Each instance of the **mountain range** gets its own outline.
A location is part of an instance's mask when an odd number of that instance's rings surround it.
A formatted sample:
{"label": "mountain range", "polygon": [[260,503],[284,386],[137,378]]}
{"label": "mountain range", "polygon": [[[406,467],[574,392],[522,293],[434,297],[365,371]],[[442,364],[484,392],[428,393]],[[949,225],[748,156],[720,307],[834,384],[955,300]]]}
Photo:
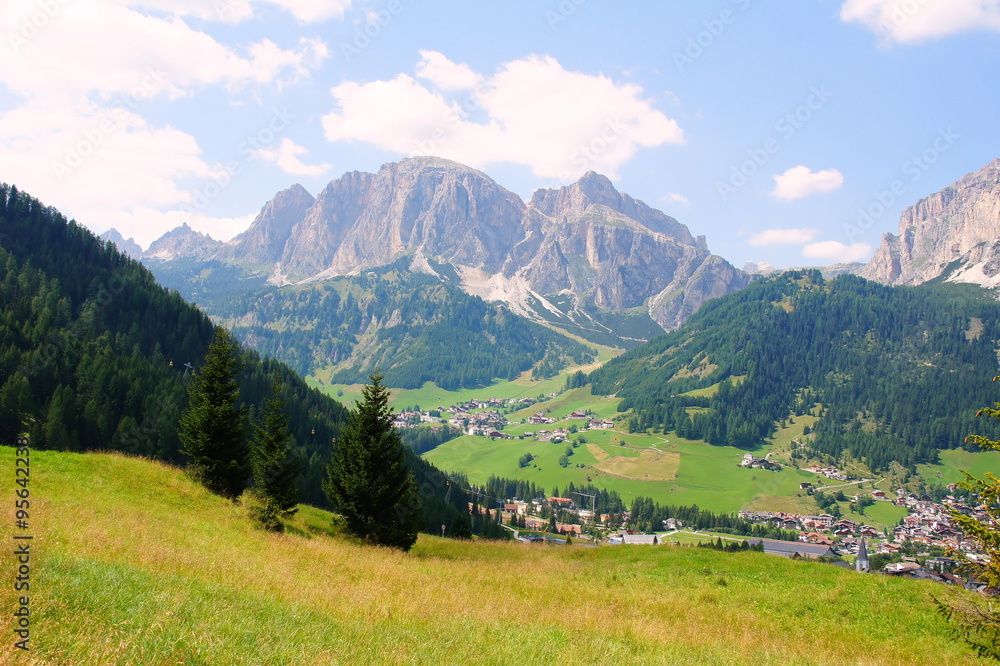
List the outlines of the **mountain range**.
{"label": "mountain range", "polygon": [[[544,356],[546,376],[587,352],[516,322],[520,316],[583,340],[626,349],[679,327],[708,300],[746,288],[751,282],[779,272],[771,265],[748,263],[742,271],[708,250],[707,241],[673,218],[615,189],[610,180],[591,171],[570,186],[537,190],[527,203],[480,171],[440,158],[411,158],[382,166],[377,173],[350,172],[331,182],[315,198],[297,183],[268,200],[246,232],[224,243],[182,224],[155,241],[145,252],[113,230],[103,236],[131,256],[139,256],[160,281],[200,305],[251,344],[309,374],[328,368],[341,379],[363,377],[375,362],[406,386],[428,379],[469,386],[491,381],[481,356],[440,377],[393,368],[390,359],[406,359],[409,366],[433,365],[422,328],[435,326],[471,340],[469,349],[511,344],[511,356],[538,364]],[[1000,159],[903,211],[898,234],[886,234],[871,261],[822,267],[827,278],[851,272],[887,285],[912,285],[941,280],[1000,286]],[[420,317],[410,321],[411,301],[423,303]],[[493,333],[494,321],[505,321],[501,340]],[[527,348],[544,338],[540,357]],[[506,364],[503,375],[527,369]],[[495,304],[492,311],[475,304],[476,299]]]}
{"label": "mountain range", "polygon": [[440,158],[412,158],[384,165],[377,173],[351,172],[331,182],[314,198],[298,184],[286,189],[267,202],[248,229],[228,243],[219,242],[184,225],[157,239],[141,257],[150,265],[182,259],[216,260],[239,265],[257,274],[266,273],[271,284],[288,285],[350,275],[408,258],[411,271],[455,280],[461,289],[490,301],[504,301],[513,311],[532,318],[607,330],[601,313],[625,313],[645,321],[641,338],[676,327],[709,299],[745,287],[752,277],[709,251],[704,237],[695,237],[682,223],[617,190],[607,178],[591,171],[569,187],[537,190],[528,204],[481,172]]}

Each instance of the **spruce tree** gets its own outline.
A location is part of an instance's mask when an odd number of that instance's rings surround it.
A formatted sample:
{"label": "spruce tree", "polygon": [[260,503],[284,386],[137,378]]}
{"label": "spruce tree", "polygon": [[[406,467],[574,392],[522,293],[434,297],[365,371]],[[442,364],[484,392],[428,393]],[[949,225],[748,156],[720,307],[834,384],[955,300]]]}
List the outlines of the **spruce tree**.
{"label": "spruce tree", "polygon": [[[282,385],[276,375],[269,394],[266,398],[260,419],[254,425],[251,446],[251,457],[255,490],[265,504],[264,511],[276,519],[277,515],[290,515],[295,512],[298,501],[298,492],[296,480],[299,469],[299,463],[291,448],[290,420],[284,409],[284,402],[280,395]],[[271,524],[276,529],[280,529],[280,522],[272,519]]]}
{"label": "spruce tree", "polygon": [[[951,553],[963,562],[962,571],[993,589],[1000,588],[1000,498],[1000,479],[988,471],[983,478],[978,478],[962,469],[966,481],[957,484],[962,489],[976,495],[989,519],[981,521],[975,517],[953,509],[951,515],[955,525],[963,531],[966,536],[977,542],[986,558],[973,560],[963,550]],[[951,602],[935,601],[943,615],[954,624],[953,629],[954,635],[963,640],[977,651],[980,656],[1000,660],[1000,612],[994,604],[981,602],[967,596],[952,595]],[[969,435],[967,442],[978,444],[983,451],[1000,451],[1000,442],[980,435]],[[1000,402],[995,402],[992,407],[984,407],[975,416],[984,416],[1000,421]],[[1000,380],[999,376],[992,381]]]}
{"label": "spruce tree", "polygon": [[189,389],[189,402],[181,416],[178,435],[182,445],[181,451],[190,459],[189,471],[212,492],[233,499],[243,492],[250,474],[250,463],[244,421],[246,412],[238,406],[239,390],[237,375],[242,367],[239,345],[229,332],[217,326],[214,338],[200,368],[194,372]]}
{"label": "spruce tree", "polygon": [[335,446],[327,470],[324,491],[337,512],[345,519],[349,532],[373,544],[408,550],[415,542],[420,518],[416,486],[406,462],[402,439],[392,424],[392,413],[388,405],[390,392],[381,384],[382,376],[377,373],[370,376],[371,383],[363,388],[363,398],[352,412],[348,423]]}

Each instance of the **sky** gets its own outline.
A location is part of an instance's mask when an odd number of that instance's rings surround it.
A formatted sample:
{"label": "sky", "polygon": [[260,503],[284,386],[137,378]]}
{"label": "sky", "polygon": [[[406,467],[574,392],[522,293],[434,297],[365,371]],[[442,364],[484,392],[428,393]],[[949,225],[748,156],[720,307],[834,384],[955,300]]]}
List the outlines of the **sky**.
{"label": "sky", "polygon": [[241,232],[274,194],[298,182],[313,194],[347,171],[376,171],[382,164],[415,155],[437,155],[478,168],[526,200],[539,187],[563,187],[592,169],[611,178],[617,188],[676,218],[737,266],[752,260],[784,267],[868,260],[884,232],[896,232],[901,210],[1000,157],[1000,0],[803,0],[799,2],[639,0],[624,3],[593,0],[5,0],[0,7],[0,181],[13,184],[99,233],[113,227],[145,246],[182,222],[223,241]]}

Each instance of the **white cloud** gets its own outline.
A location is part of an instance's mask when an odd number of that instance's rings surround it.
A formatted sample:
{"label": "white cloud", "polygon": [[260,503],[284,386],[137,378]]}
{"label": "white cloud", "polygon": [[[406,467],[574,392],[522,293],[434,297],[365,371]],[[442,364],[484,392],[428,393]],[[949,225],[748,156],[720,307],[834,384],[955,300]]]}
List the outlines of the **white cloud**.
{"label": "white cloud", "polygon": [[[241,54],[205,33],[194,29],[176,15],[167,18],[143,13],[114,0],[75,0],[66,4],[54,3],[57,8],[42,26],[26,31],[24,20],[30,21],[38,6],[30,0],[12,0],[0,8],[0,34],[14,40],[7,48],[0,48],[0,82],[21,95],[67,98],[94,93],[108,97],[131,93],[138,88],[147,97],[169,92],[177,97],[201,85],[224,85],[234,90],[250,82],[262,83],[297,79],[306,75],[328,56],[327,46],[317,39],[302,39],[296,49],[283,49],[268,39],[247,45]],[[148,85],[150,72],[156,72],[156,85]]]}
{"label": "white cloud", "polygon": [[[552,57],[531,56],[504,64],[496,74],[484,78],[475,92],[462,98],[447,98],[443,93],[432,90],[404,72],[389,80],[364,83],[348,82],[331,89],[337,107],[322,119],[328,140],[361,141],[402,155],[433,155],[453,159],[480,168],[499,162],[528,165],[538,177],[571,181],[591,169],[616,178],[618,168],[631,159],[639,148],[684,142],[683,132],[676,122],[653,107],[637,84],[619,84],[607,77],[567,71]],[[453,82],[463,77],[444,76],[439,65],[417,66],[427,74],[427,67],[441,80]],[[472,112],[485,114],[483,119],[472,119]]]}
{"label": "white cloud", "polygon": [[846,0],[841,8],[840,16],[843,21],[860,23],[877,33],[885,42],[908,43],[913,44],[969,31],[980,30],[1000,31],[1000,0]]}
{"label": "white cloud", "polygon": [[765,246],[809,243],[819,234],[819,230],[812,228],[777,228],[765,230],[751,237],[748,241],[751,246]]}
{"label": "white cloud", "polygon": [[442,90],[465,90],[477,88],[483,78],[471,69],[467,64],[454,63],[438,51],[420,50],[421,60],[416,67],[416,77],[428,80]]}
{"label": "white cloud", "polygon": [[256,156],[273,163],[287,173],[294,175],[316,176],[321,175],[330,169],[329,163],[310,165],[304,164],[300,158],[308,155],[308,150],[304,147],[298,145],[289,138],[282,138],[279,145],[276,149],[262,149],[255,152]]}
{"label": "white cloud", "polygon": [[0,173],[17,174],[17,184],[50,204],[87,208],[146,205],[156,206],[183,203],[189,197],[177,186],[177,180],[185,177],[206,178],[213,176],[213,169],[201,159],[200,150],[194,137],[175,129],[150,127],[141,117],[124,108],[110,109],[93,104],[72,108],[48,105],[44,102],[34,102],[0,115]]}
{"label": "white cloud", "polygon": [[[334,18],[339,19],[343,17],[347,9],[351,8],[352,0],[263,0],[277,6],[289,12],[299,20],[305,22],[315,22]],[[230,0],[220,0],[226,3]]]}
{"label": "white cloud", "polygon": [[873,251],[870,245],[863,243],[854,243],[849,245],[836,241],[821,241],[806,245],[802,251],[803,256],[814,259],[824,259],[836,263],[854,262],[868,259]]}
{"label": "white cloud", "polygon": [[[267,38],[233,48],[185,22],[185,17],[234,22],[251,16],[257,5],[242,0],[55,0],[49,4],[29,0],[6,0],[0,4],[0,83],[12,92],[16,105],[0,110],[0,173],[23,189],[92,228],[100,230],[115,226],[144,245],[186,220],[222,239],[245,229],[244,218],[211,218],[213,199],[199,202],[214,191],[217,197],[233,177],[220,166],[206,161],[195,137],[176,128],[148,123],[143,117],[151,98],[185,96],[211,86],[234,90],[250,84],[284,84],[310,75],[329,54],[322,40],[302,38],[293,48],[284,48]],[[337,15],[349,2],[300,2],[269,0],[303,18]],[[311,169],[295,157],[302,154],[286,148],[280,163],[291,168]]]}
{"label": "white cloud", "polygon": [[672,204],[689,205],[690,203],[689,199],[681,194],[671,192],[661,198],[665,203]]}
{"label": "white cloud", "polygon": [[830,169],[817,172],[813,172],[807,167],[801,165],[788,169],[785,173],[774,175],[775,187],[771,194],[777,198],[787,200],[792,200],[820,193],[830,192],[840,187],[844,181],[843,175],[837,169]]}

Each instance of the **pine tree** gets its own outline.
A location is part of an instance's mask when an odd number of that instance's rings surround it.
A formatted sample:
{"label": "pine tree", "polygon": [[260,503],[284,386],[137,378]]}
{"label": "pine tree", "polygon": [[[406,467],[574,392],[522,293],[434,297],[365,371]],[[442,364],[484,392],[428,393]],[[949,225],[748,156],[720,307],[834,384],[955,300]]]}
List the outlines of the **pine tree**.
{"label": "pine tree", "polygon": [[[992,588],[1000,588],[1000,527],[1000,480],[994,474],[987,472],[982,480],[963,470],[966,480],[958,485],[963,489],[977,495],[990,519],[982,521],[956,510],[952,510],[952,520],[966,535],[976,541],[986,556],[986,561],[971,561],[963,551],[955,551],[955,555],[963,561],[963,571]],[[957,597],[949,603],[944,603],[936,599],[939,609],[946,618],[955,624],[954,634],[976,649],[980,656],[1000,660],[1000,612],[991,604],[983,604],[965,597]],[[970,435],[966,441],[977,444],[984,450],[1000,451],[1000,442],[978,435]],[[1000,401],[978,411],[977,416],[986,416],[1000,421]],[[1000,380],[1000,375],[993,380]]]}
{"label": "pine tree", "polygon": [[295,512],[298,501],[298,492],[296,480],[299,469],[299,463],[291,448],[290,420],[284,409],[284,402],[280,395],[282,387],[279,378],[275,376],[270,395],[266,397],[259,422],[254,424],[251,446],[251,458],[255,491],[264,504],[262,521],[273,529],[280,530],[281,523],[277,519],[278,515],[290,515]]}
{"label": "pine tree", "polygon": [[377,373],[370,376],[371,383],[363,388],[363,400],[358,403],[333,451],[324,485],[324,491],[336,510],[346,521],[348,530],[356,536],[374,544],[408,550],[415,542],[420,518],[416,486],[406,462],[402,440],[392,424],[392,413],[388,405],[390,392],[381,384],[382,376]]}
{"label": "pine tree", "polygon": [[195,371],[189,387],[189,403],[180,418],[179,438],[182,444],[182,452],[190,459],[189,471],[211,491],[228,498],[237,498],[243,491],[250,474],[250,464],[244,423],[245,413],[238,405],[239,391],[237,376],[242,367],[239,345],[228,331],[218,326],[201,368]]}

